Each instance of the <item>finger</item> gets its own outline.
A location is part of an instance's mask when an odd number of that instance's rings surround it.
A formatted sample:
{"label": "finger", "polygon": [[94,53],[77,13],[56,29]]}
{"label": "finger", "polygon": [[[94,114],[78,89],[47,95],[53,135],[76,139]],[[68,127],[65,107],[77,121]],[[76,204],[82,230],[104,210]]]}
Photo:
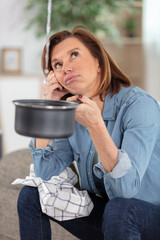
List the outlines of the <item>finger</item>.
{"label": "finger", "polygon": [[59,82],[54,78],[50,79],[47,83],[48,87],[49,86],[56,84],[59,84],[61,87],[61,83],[60,85]]}
{"label": "finger", "polygon": [[47,80],[47,84],[50,85],[51,85],[58,82],[56,78],[55,79],[54,75],[50,76]]}
{"label": "finger", "polygon": [[54,74],[54,71],[52,70],[48,73],[47,77],[48,77],[53,74]]}
{"label": "finger", "polygon": [[69,97],[65,100],[68,101],[77,101],[77,94],[76,96]]}
{"label": "finger", "polygon": [[61,86],[54,76],[51,77],[46,80],[48,81],[43,81],[43,85],[47,85],[50,86],[56,83],[57,83]]}
{"label": "finger", "polygon": [[47,77],[48,84],[49,83],[53,84],[51,83],[55,82],[58,82],[56,78],[55,73],[52,71],[50,71]]}
{"label": "finger", "polygon": [[[57,89],[61,91],[63,90],[63,87],[57,82],[50,85],[47,85],[48,92],[49,90],[50,92],[56,90]],[[43,82],[42,87],[42,89],[46,90],[46,86]]]}
{"label": "finger", "polygon": [[83,103],[89,104],[89,105],[93,103],[92,99],[86,96],[82,95],[77,95],[77,100],[81,101]]}
{"label": "finger", "polygon": [[50,88],[48,89],[54,90],[58,90],[62,91],[63,89],[63,87],[57,82],[55,83],[54,83],[48,87]]}
{"label": "finger", "polygon": [[55,75],[53,71],[50,71],[47,76],[47,81],[49,79]]}
{"label": "finger", "polygon": [[68,94],[69,93],[67,89],[62,89],[62,91],[61,92],[65,94]]}

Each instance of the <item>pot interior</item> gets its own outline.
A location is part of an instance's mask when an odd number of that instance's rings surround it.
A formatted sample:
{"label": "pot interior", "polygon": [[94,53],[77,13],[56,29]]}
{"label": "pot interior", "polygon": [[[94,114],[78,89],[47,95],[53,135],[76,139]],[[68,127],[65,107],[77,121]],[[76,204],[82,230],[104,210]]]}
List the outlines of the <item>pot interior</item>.
{"label": "pot interior", "polygon": [[16,106],[27,107],[35,108],[54,109],[70,109],[74,108],[73,109],[77,107],[79,103],[77,102],[70,102],[59,100],[60,101],[50,100],[33,99],[22,99],[18,100],[14,100],[13,102]]}

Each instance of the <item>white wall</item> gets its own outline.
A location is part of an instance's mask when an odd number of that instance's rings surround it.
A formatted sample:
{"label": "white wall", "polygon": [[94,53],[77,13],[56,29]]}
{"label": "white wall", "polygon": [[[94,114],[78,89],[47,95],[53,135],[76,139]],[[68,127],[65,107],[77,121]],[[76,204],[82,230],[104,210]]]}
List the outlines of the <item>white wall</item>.
{"label": "white wall", "polygon": [[6,77],[4,76],[0,78],[0,112],[2,132],[3,148],[3,154],[5,154],[19,149],[28,147],[28,144],[30,140],[30,138],[23,136],[20,135],[16,133],[14,128],[15,122],[15,107],[13,103],[12,102],[13,100],[22,99],[39,99],[40,97],[40,79],[39,77],[15,76],[8,76]]}
{"label": "white wall", "polygon": [[160,1],[158,0],[143,0],[143,38],[145,50],[145,72],[146,86],[146,90],[159,101],[160,101],[160,10]]}
{"label": "white wall", "polygon": [[3,48],[16,47],[21,49],[22,51],[22,73],[37,73],[41,73],[41,53],[46,40],[45,37],[42,39],[38,39],[36,38],[34,33],[34,29],[30,30],[25,30],[25,27],[27,23],[27,19],[30,17],[24,10],[25,4],[28,0],[4,0],[6,1],[1,0],[0,3],[0,50]]}
{"label": "white wall", "polygon": [[41,53],[46,40],[47,39],[38,39],[35,37],[34,30],[25,30],[26,23],[29,17],[25,11],[24,13],[24,7],[27,0],[1,0],[0,3],[0,55],[2,51],[2,48],[20,48],[22,51],[22,62],[21,60],[22,68],[22,75],[4,75],[1,73],[2,67],[2,61],[0,56],[0,130],[2,127],[3,150],[3,154],[4,154],[23,148],[27,147],[30,139],[22,136],[16,133],[14,129],[14,120],[15,108],[13,104],[12,105],[12,100],[19,98],[19,99],[32,98],[40,98],[40,90],[41,82],[43,78],[41,67]]}

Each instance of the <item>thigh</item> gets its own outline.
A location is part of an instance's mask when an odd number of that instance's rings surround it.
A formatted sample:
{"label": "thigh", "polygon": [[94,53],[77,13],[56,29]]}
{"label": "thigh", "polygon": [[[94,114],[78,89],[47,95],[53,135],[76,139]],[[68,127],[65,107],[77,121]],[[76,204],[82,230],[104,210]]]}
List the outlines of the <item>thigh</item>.
{"label": "thigh", "polygon": [[103,231],[106,238],[105,239],[131,239],[152,240],[160,240],[160,207],[154,205],[148,202],[137,199],[132,199],[116,198],[108,202],[104,211],[103,220]]}
{"label": "thigh", "polygon": [[128,208],[131,217],[128,217],[128,223],[132,224],[133,223],[135,224],[135,228],[139,233],[141,237],[141,240],[160,240],[160,207],[148,202],[142,200],[136,199],[130,199],[129,198],[128,203],[125,204],[130,206]]}
{"label": "thigh", "polygon": [[139,231],[141,235],[141,239],[144,240],[160,240],[160,207],[154,205],[150,203],[144,201],[140,201],[137,205],[135,202],[135,206],[137,213],[138,219],[138,223],[137,223]]}
{"label": "thigh", "polygon": [[86,217],[78,218],[72,220],[62,221],[58,221],[54,219],[50,219],[56,222],[63,227],[68,231],[78,238],[82,240],[99,240],[104,239],[103,234],[101,229],[102,227],[102,218],[105,207],[108,200],[109,199],[99,197],[94,194],[90,194],[90,196],[93,202],[94,206],[94,207],[90,215]]}

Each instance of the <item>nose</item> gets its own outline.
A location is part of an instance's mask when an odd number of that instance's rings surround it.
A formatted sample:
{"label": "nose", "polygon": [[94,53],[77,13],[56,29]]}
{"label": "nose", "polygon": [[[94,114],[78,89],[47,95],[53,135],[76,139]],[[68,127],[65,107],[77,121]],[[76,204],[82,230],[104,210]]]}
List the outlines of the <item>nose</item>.
{"label": "nose", "polygon": [[63,63],[63,65],[62,69],[65,74],[73,72],[73,65],[72,67],[71,63],[67,62],[65,63]]}

